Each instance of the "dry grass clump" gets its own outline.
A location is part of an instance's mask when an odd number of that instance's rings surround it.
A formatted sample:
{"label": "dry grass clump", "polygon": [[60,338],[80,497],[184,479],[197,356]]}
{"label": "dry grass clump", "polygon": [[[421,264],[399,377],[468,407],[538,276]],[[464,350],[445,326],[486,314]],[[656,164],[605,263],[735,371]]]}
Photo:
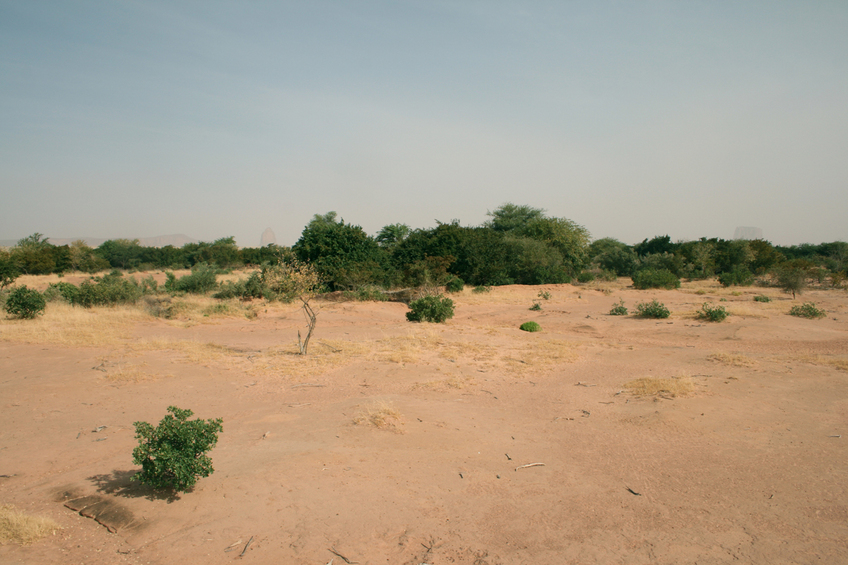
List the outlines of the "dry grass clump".
{"label": "dry grass clump", "polygon": [[756,361],[744,355],[738,354],[716,353],[707,356],[707,360],[721,363],[727,365],[737,367],[751,367],[756,365]]}
{"label": "dry grass clump", "polygon": [[11,505],[3,504],[0,508],[0,545],[11,543],[26,545],[33,543],[44,537],[52,534],[62,528],[52,519],[27,515]]}
{"label": "dry grass clump", "polygon": [[249,364],[245,367],[245,371],[253,376],[294,377],[308,375],[310,379],[328,372],[348,365],[361,359],[369,353],[370,349],[365,343],[335,340],[320,340],[313,343],[308,356],[300,355],[297,344],[293,342],[289,345],[260,353],[253,353],[245,357]]}
{"label": "dry grass clump", "polygon": [[511,371],[520,375],[550,368],[558,364],[574,362],[579,357],[575,344],[562,340],[541,340],[534,343],[529,341],[521,347],[502,350],[502,357]]}
{"label": "dry grass clump", "polygon": [[799,359],[806,362],[817,365],[830,366],[834,367],[839,370],[848,371],[848,359],[826,357],[820,356],[804,356]]}
{"label": "dry grass clump", "polygon": [[363,408],[355,417],[353,421],[357,425],[363,425],[385,430],[392,431],[396,433],[402,433],[401,424],[402,426],[401,414],[390,402],[384,401],[377,401]]}
{"label": "dry grass clump", "polygon": [[58,302],[49,304],[44,315],[32,320],[18,320],[0,319],[0,340],[36,344],[46,344],[75,347],[96,347],[123,344],[130,336],[130,329],[135,323],[150,318],[138,308],[133,306],[100,307],[88,309],[74,306],[65,303]]}
{"label": "dry grass clump", "polygon": [[412,332],[407,335],[385,338],[376,342],[375,354],[378,360],[401,364],[418,362],[425,351],[434,351],[442,345],[443,341],[438,333],[434,330],[428,328],[423,330]]}
{"label": "dry grass clump", "polygon": [[678,376],[680,377],[664,378],[646,377],[629,381],[622,386],[632,394],[639,397],[652,396],[671,398],[690,395],[694,393],[694,384],[691,378],[686,376]]}
{"label": "dry grass clump", "polygon": [[470,379],[457,376],[452,376],[446,379],[428,381],[424,383],[417,383],[411,387],[413,390],[420,389],[440,391],[452,390],[459,390],[464,389],[467,384],[472,384]]}

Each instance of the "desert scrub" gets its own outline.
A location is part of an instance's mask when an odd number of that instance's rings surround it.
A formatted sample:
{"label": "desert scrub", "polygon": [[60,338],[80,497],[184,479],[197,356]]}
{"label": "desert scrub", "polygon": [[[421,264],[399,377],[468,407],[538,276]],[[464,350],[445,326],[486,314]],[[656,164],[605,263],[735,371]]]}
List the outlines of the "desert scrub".
{"label": "desert scrub", "polygon": [[753,298],[754,301],[763,303],[767,303],[771,301],[771,300],[768,296],[764,295],[758,295]]}
{"label": "desert scrub", "polygon": [[746,268],[742,267],[738,267],[729,272],[721,273],[718,278],[719,282],[725,287],[734,286],[751,286],[754,282],[754,275]]}
{"label": "desert scrub", "polygon": [[624,304],[622,299],[620,299],[619,302],[614,305],[609,312],[609,315],[619,316],[623,316],[628,314],[628,309]]}
{"label": "desert scrub", "polygon": [[242,279],[235,281],[227,281],[222,283],[217,293],[213,294],[213,298],[222,299],[230,299],[237,298],[243,300],[260,299],[266,296],[268,290],[263,282],[259,273],[253,272],[246,280]]}
{"label": "desert scrub", "polygon": [[694,384],[690,377],[680,376],[682,377],[664,378],[647,377],[629,381],[622,386],[635,396],[650,396],[669,397],[686,396],[694,392]]}
{"label": "desert scrub", "polygon": [[704,303],[701,309],[698,313],[698,318],[713,322],[720,322],[727,318],[728,314],[723,306],[714,306],[708,303]]}
{"label": "desert scrub", "polygon": [[22,545],[28,545],[44,537],[53,533],[61,528],[56,522],[48,518],[37,517],[29,515],[8,504],[1,504],[0,509],[0,546],[9,543],[16,543]]}
{"label": "desert scrub", "polygon": [[134,475],[133,479],[149,485],[156,489],[165,489],[170,488],[178,492],[184,492],[193,487],[200,477],[206,477],[214,472],[211,459],[205,454],[216,445],[219,433],[223,432],[221,418],[204,421],[200,419],[187,420],[194,413],[190,410],[184,410],[171,405],[167,410],[171,413],[165,416],[156,428],[146,422],[135,422],[136,436],[140,443],[133,451],[133,463],[142,465],[142,470]]}
{"label": "desert scrub", "polygon": [[401,418],[401,414],[390,402],[380,401],[365,407],[355,416],[353,421],[357,425],[365,425],[380,429],[392,431],[396,433],[403,433],[401,427],[402,422]]}
{"label": "desert scrub", "polygon": [[177,279],[175,275],[171,272],[166,272],[165,290],[171,293],[175,293],[180,292],[198,294],[204,294],[217,288],[218,284],[216,279],[217,271],[216,269],[205,264],[200,264],[192,269],[192,273]]}
{"label": "desert scrub", "polygon": [[789,314],[794,316],[807,318],[810,319],[815,319],[825,317],[826,313],[824,310],[817,308],[814,303],[805,303],[800,306],[794,306],[790,309]]}
{"label": "desert scrub", "polygon": [[464,281],[458,277],[454,277],[447,282],[446,287],[446,292],[456,293],[461,292],[464,288]]}
{"label": "desert scrub", "polygon": [[46,302],[43,296],[37,290],[29,289],[23,285],[12,290],[6,300],[5,307],[6,312],[11,315],[23,319],[33,319],[37,316],[44,313]]}
{"label": "desert scrub", "polygon": [[541,331],[541,326],[537,323],[533,321],[529,321],[522,324],[519,328],[520,330],[528,332],[537,332]]}
{"label": "desert scrub", "polygon": [[144,292],[134,278],[125,279],[119,271],[115,270],[108,274],[101,277],[95,277],[82,282],[79,287],[75,303],[88,308],[93,306],[125,304],[135,304]]}
{"label": "desert scrub", "polygon": [[62,300],[70,304],[78,303],[79,289],[74,285],[66,282],[50,283],[44,293],[44,297],[46,301],[51,302],[58,300]]}
{"label": "desert scrub", "polygon": [[545,300],[550,300],[552,297],[551,293],[547,291],[539,291],[538,295],[538,298]]}
{"label": "desert scrub", "polygon": [[655,299],[648,303],[641,303],[637,304],[636,308],[637,316],[645,318],[653,318],[662,319],[667,318],[671,315],[669,309]]}
{"label": "desert scrub", "polygon": [[410,311],[406,313],[407,320],[413,322],[419,322],[424,321],[437,323],[441,323],[454,316],[454,302],[449,298],[440,296],[426,296],[413,301],[409,305]]}
{"label": "desert scrub", "polygon": [[529,310],[534,311],[541,311],[542,309],[541,304],[537,302],[533,302],[535,303],[529,308]]}
{"label": "desert scrub", "polygon": [[667,269],[658,269],[649,268],[638,271],[631,277],[635,288],[640,290],[657,288],[672,289],[680,288],[680,279],[673,273]]}
{"label": "desert scrub", "polygon": [[479,285],[481,286],[477,286],[472,289],[472,293],[478,294],[483,293],[489,293],[491,290],[491,286],[485,285]]}

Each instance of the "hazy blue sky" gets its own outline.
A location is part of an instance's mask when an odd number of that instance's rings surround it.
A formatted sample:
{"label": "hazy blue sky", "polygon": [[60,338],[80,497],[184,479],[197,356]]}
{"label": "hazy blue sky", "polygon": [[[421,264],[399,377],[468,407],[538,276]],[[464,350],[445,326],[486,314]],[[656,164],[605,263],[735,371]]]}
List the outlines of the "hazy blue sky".
{"label": "hazy blue sky", "polygon": [[464,225],[479,225],[490,211],[506,201],[536,206],[586,226],[594,238],[614,237],[629,243],[668,233],[674,240],[711,236],[731,238],[736,226],[759,226],[767,239],[780,244],[848,240],[848,3],[844,1],[437,1],[174,1],[0,0],[0,239],[17,239],[38,231],[52,237],[145,237],[179,232],[206,241],[233,234],[242,246],[257,246],[263,229],[272,227],[280,244],[293,244],[312,215],[332,210],[372,234],[388,223],[402,222],[417,228],[457,219]]}

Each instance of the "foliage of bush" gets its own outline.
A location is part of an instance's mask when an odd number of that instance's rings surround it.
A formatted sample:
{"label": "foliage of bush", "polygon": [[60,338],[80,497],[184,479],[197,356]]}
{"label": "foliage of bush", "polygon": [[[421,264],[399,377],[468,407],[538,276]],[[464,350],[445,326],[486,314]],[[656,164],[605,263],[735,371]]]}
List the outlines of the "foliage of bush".
{"label": "foliage of bush", "polygon": [[609,315],[622,316],[628,314],[628,309],[624,304],[622,299],[620,299],[619,302],[614,305],[610,310]]}
{"label": "foliage of bush", "polygon": [[218,284],[216,279],[217,271],[216,269],[206,264],[202,264],[193,268],[191,274],[178,278],[171,272],[166,273],[166,281],[164,286],[165,290],[171,293],[180,292],[195,294],[204,294],[217,288]]}
{"label": "foliage of bush", "polygon": [[46,301],[62,300],[70,304],[74,304],[78,303],[79,291],[78,287],[70,283],[64,282],[50,283],[44,293],[44,297]]}
{"label": "foliage of bush", "polygon": [[476,294],[487,293],[491,292],[491,286],[485,285],[478,285],[480,286],[476,286],[472,289],[472,293]]}
{"label": "foliage of bush", "polygon": [[446,287],[446,291],[454,293],[461,292],[464,288],[464,281],[457,277],[453,277],[447,282]]}
{"label": "foliage of bush", "polygon": [[529,309],[529,310],[534,311],[541,311],[542,309],[541,304],[538,302],[534,302],[534,303]]}
{"label": "foliage of bush", "polygon": [[428,322],[441,323],[453,317],[454,313],[454,304],[452,299],[440,296],[426,296],[409,303],[410,312],[405,313],[408,321],[417,322],[426,321]]}
{"label": "foliage of bush", "polygon": [[254,272],[246,279],[241,279],[237,281],[227,281],[220,285],[219,291],[213,295],[214,298],[223,299],[230,299],[237,298],[243,300],[257,299],[265,297],[268,290],[263,282],[259,273]]}
{"label": "foliage of bush", "polygon": [[529,321],[522,324],[519,328],[520,330],[528,332],[537,332],[541,331],[541,326],[537,323],[533,321]]}
{"label": "foliage of bush", "polygon": [[549,300],[552,298],[552,294],[548,291],[540,290],[537,296],[541,299],[545,300]]}
{"label": "foliage of bush", "polygon": [[718,278],[719,282],[725,287],[734,286],[751,286],[754,282],[754,274],[744,267],[736,267],[733,271],[721,273]]}
{"label": "foliage of bush", "polygon": [[184,492],[194,486],[200,477],[207,477],[214,471],[211,459],[205,454],[216,445],[219,433],[223,431],[221,418],[204,421],[200,419],[187,420],[194,413],[190,410],[184,410],[171,405],[167,410],[171,413],[165,416],[156,428],[146,422],[135,422],[136,438],[140,442],[133,452],[133,463],[142,465],[142,470],[132,478],[158,489],[171,488],[178,492]]}
{"label": "foliage of bush", "polygon": [[266,298],[278,300],[289,303],[303,296],[312,295],[320,289],[322,281],[317,269],[311,264],[300,261],[289,254],[282,256],[280,262],[274,265],[268,264],[263,265],[261,272],[260,279],[263,284],[268,290]]}
{"label": "foliage of bush", "polygon": [[635,288],[641,290],[658,288],[675,289],[680,287],[680,279],[673,273],[667,269],[655,269],[649,268],[638,271],[631,277]]}
{"label": "foliage of bush", "polygon": [[767,303],[771,301],[770,297],[769,297],[765,295],[758,295],[753,298],[753,300],[758,302]]}
{"label": "foliage of bush", "polygon": [[636,307],[637,316],[645,318],[653,318],[662,319],[670,317],[670,312],[666,306],[656,300],[653,300],[649,303],[638,303]]}
{"label": "foliage of bush", "polygon": [[20,274],[19,269],[15,266],[10,253],[0,250],[0,289],[2,289],[14,283],[14,282]]}
{"label": "foliage of bush", "polygon": [[723,306],[713,306],[707,303],[704,303],[698,315],[699,318],[714,322],[722,322],[728,315],[728,314]]}
{"label": "foliage of bush", "polygon": [[826,316],[826,312],[823,310],[816,307],[814,303],[805,303],[800,306],[794,306],[790,309],[789,314],[794,316],[803,317],[811,319],[821,318]]}
{"label": "foliage of bush", "polygon": [[343,296],[348,299],[365,302],[366,301],[383,302],[389,300],[389,297],[383,288],[375,285],[365,285],[357,289],[343,292]]}
{"label": "foliage of bush", "polygon": [[142,296],[143,291],[134,278],[125,279],[117,270],[101,277],[95,277],[80,284],[76,301],[80,306],[89,307],[100,305],[114,305],[126,303],[134,303]]}
{"label": "foliage of bush", "polygon": [[595,275],[588,271],[583,271],[578,274],[577,279],[578,283],[585,283],[590,282],[595,280]]}
{"label": "foliage of bush", "polygon": [[782,264],[776,270],[776,276],[777,284],[784,292],[791,293],[794,298],[803,291],[806,286],[807,270],[800,262],[796,260]]}
{"label": "foliage of bush", "polygon": [[6,300],[5,305],[5,309],[8,314],[24,319],[32,319],[41,314],[43,314],[46,304],[44,297],[37,290],[29,289],[23,285],[12,290]]}

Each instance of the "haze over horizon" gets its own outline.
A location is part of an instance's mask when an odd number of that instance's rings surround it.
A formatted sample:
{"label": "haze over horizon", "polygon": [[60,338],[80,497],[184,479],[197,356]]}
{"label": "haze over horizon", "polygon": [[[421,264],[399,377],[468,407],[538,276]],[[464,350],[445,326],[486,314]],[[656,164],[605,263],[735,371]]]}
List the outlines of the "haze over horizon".
{"label": "haze over horizon", "polygon": [[257,247],[262,231],[270,227],[281,245],[292,245],[313,215],[330,211],[374,234],[384,225],[400,222],[420,229],[458,218],[464,226],[484,223],[487,212],[507,202],[532,205],[585,226],[594,238],[613,237],[630,244],[661,234],[678,241],[710,236],[731,239],[737,226],[759,226],[767,240],[783,245],[848,240],[848,103],[848,2],[799,3],[784,1],[715,2],[387,1],[282,3],[217,1],[23,2],[0,0],[0,240],[16,240],[38,231],[53,239],[82,237],[135,238],[181,233],[206,242],[233,235],[240,246]]}

